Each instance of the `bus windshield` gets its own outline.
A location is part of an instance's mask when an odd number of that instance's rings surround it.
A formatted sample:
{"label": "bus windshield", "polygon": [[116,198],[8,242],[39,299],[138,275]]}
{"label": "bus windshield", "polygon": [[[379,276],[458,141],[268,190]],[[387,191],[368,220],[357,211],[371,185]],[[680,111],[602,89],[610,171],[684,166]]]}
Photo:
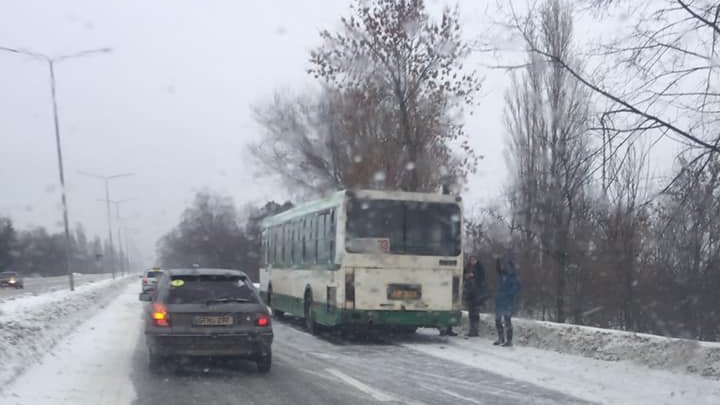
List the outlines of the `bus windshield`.
{"label": "bus windshield", "polygon": [[460,209],[458,205],[447,203],[430,203],[413,201],[352,199],[348,203],[348,215],[346,229],[346,250],[350,253],[370,253],[373,241],[383,245],[382,251],[392,254],[399,254],[433,256],[458,256],[461,251]]}

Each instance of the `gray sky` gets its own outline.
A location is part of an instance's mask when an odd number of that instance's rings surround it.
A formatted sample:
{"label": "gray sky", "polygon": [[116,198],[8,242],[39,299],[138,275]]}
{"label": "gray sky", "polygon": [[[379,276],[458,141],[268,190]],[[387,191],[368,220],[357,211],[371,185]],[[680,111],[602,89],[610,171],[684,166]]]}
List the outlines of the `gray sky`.
{"label": "gray sky", "polygon": [[[135,199],[122,207],[134,242],[151,261],[156,239],[177,223],[180,214],[198,189],[206,188],[231,195],[238,206],[285,196],[281,188],[265,179],[258,180],[245,152],[245,144],[259,135],[248,107],[271,96],[278,89],[304,90],[315,82],[306,73],[309,50],[320,43],[318,30],[337,27],[340,16],[348,14],[348,1],[180,1],[22,0],[0,5],[0,46],[24,48],[54,56],[91,48],[113,47],[113,54],[66,61],[57,67],[58,93],[71,223],[83,222],[89,234],[106,235],[104,205],[96,200],[103,197],[102,182],[78,175],[78,170],[108,175],[133,171],[136,176],[113,181],[111,199]],[[42,224],[53,231],[61,230],[57,166],[46,65],[29,58],[0,52],[0,214],[12,217],[19,228]],[[504,72],[490,71],[475,114],[467,119],[467,129],[478,152],[487,156],[469,182],[466,200],[471,206],[497,197],[506,178],[502,124],[502,95],[508,80]],[[460,2],[466,33],[470,38],[484,31],[484,9],[472,2]],[[430,6],[438,11],[443,3],[435,0]]]}

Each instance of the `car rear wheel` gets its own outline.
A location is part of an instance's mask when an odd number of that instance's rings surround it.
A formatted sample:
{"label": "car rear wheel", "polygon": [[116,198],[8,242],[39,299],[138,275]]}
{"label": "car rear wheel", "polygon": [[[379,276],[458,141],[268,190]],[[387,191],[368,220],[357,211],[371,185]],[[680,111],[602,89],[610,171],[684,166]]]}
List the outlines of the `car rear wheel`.
{"label": "car rear wheel", "polygon": [[160,371],[165,363],[163,358],[160,356],[149,351],[148,352],[148,367],[150,371],[156,373]]}
{"label": "car rear wheel", "polygon": [[259,372],[262,373],[267,373],[271,370],[272,360],[272,356],[271,352],[268,352],[268,353],[262,356],[257,360],[256,359],[256,364]]}

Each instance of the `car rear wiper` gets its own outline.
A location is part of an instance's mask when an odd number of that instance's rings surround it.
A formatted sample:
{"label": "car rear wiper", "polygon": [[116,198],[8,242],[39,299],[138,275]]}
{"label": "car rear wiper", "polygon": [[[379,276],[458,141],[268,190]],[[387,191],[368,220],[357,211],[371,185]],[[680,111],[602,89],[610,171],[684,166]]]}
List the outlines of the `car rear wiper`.
{"label": "car rear wiper", "polygon": [[207,300],[206,303],[208,305],[215,303],[222,303],[237,302],[241,303],[250,302],[250,300],[246,298],[234,297],[220,297],[222,298],[210,299],[212,300]]}

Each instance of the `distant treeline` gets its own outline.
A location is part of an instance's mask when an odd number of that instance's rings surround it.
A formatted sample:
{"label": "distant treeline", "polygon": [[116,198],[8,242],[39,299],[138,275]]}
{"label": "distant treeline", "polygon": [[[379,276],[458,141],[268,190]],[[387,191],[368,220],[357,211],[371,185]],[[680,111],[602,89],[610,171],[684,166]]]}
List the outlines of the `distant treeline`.
{"label": "distant treeline", "polygon": [[[0,271],[14,271],[26,276],[54,276],[66,274],[65,264],[66,260],[65,237],[63,232],[50,233],[43,227],[19,230],[15,228],[11,219],[6,217],[0,217]],[[71,234],[71,243],[70,262],[73,273],[102,273],[111,271],[109,246],[97,236],[89,240],[82,225],[78,224]],[[127,263],[127,258],[118,254],[118,263]]]}
{"label": "distant treeline", "polygon": [[241,216],[230,197],[200,191],[196,196],[193,204],[184,211],[177,226],[165,235],[158,241],[157,250],[161,265],[166,268],[171,267],[189,267],[195,264],[203,267],[240,269],[244,271],[254,280],[258,280],[259,256],[261,239],[260,221],[267,216],[276,214],[293,207],[289,201],[282,204],[270,201],[261,207],[246,207]]}

